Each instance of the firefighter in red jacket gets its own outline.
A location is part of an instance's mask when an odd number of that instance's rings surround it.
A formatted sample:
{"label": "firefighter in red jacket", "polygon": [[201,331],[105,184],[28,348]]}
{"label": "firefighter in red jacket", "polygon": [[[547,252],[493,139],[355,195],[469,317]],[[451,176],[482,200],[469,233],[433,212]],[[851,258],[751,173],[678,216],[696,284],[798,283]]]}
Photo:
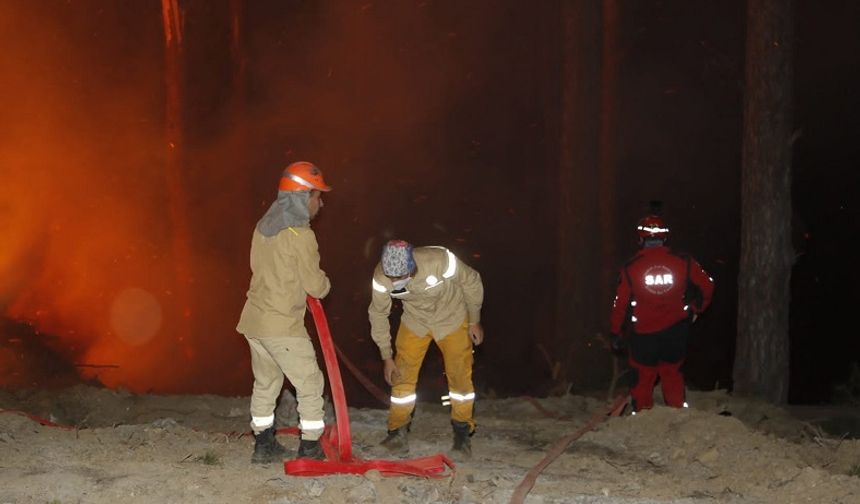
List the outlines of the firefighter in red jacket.
{"label": "firefighter in red jacket", "polygon": [[685,382],[680,368],[685,358],[690,325],[710,304],[713,292],[713,281],[696,260],[687,255],[673,252],[666,245],[669,229],[660,215],[649,215],[640,220],[637,227],[640,249],[622,268],[611,315],[612,348],[618,351],[629,345],[629,362],[632,374],[631,391],[634,412],[651,408],[653,404],[652,392],[656,380],[659,375],[665,403],[669,406],[679,408],[685,406]]}

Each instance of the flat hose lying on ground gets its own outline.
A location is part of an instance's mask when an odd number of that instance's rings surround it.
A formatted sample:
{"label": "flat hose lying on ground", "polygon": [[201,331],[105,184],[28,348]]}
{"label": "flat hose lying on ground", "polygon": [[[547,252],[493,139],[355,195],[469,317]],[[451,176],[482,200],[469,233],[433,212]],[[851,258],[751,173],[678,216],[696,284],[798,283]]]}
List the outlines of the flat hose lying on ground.
{"label": "flat hose lying on ground", "polygon": [[525,498],[536,482],[538,475],[558,457],[565,451],[570,444],[587,432],[591,430],[611,416],[618,416],[622,411],[627,399],[626,396],[618,396],[610,405],[595,412],[587,424],[575,432],[563,437],[556,442],[543,459],[528,472],[521,482],[516,488],[512,495],[510,502],[512,504],[522,504]]}
{"label": "flat hose lying on ground", "polygon": [[74,426],[68,425],[58,424],[42,417],[22,411],[18,410],[12,410],[8,409],[0,408],[0,413],[16,414],[17,415],[26,417],[44,426],[57,428],[69,430],[77,428]]}

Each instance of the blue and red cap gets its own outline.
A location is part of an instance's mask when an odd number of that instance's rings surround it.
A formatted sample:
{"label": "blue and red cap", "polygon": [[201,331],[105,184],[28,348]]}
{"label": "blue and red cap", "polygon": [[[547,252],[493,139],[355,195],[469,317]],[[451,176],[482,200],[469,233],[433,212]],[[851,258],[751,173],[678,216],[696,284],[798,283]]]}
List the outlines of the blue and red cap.
{"label": "blue and red cap", "polygon": [[381,260],[383,272],[387,277],[402,277],[410,274],[416,269],[416,265],[413,254],[413,246],[409,243],[403,240],[391,240],[384,245]]}

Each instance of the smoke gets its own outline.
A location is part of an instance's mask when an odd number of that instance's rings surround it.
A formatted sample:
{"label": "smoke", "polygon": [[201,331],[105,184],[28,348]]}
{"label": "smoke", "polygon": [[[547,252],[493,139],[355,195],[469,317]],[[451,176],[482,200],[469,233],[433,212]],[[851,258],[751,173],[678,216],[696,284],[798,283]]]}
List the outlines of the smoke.
{"label": "smoke", "polygon": [[[336,343],[368,374],[377,379],[381,370],[378,350],[370,338],[366,312],[370,294],[370,278],[384,241],[397,236],[421,245],[445,245],[478,268],[474,258],[482,246],[472,232],[478,205],[474,193],[480,188],[479,198],[492,198],[494,189],[480,179],[475,156],[476,145],[486,141],[470,131],[466,121],[482,120],[475,112],[491,115],[499,111],[484,108],[489,77],[483,70],[495,58],[488,49],[501,33],[500,16],[486,8],[441,6],[432,2],[359,3],[351,2],[306,3],[304,8],[256,8],[249,3],[248,21],[255,27],[248,40],[249,69],[255,94],[248,103],[249,125],[259,174],[293,160],[308,159],[319,165],[334,190],[324,196],[325,206],[312,224],[318,236],[323,268],[333,280],[333,290],[324,302]],[[274,196],[272,180],[259,175],[254,188],[257,201],[269,200]],[[350,397],[356,398],[362,388],[356,386]],[[347,376],[347,387],[355,383]]]}
{"label": "smoke", "polygon": [[[157,42],[158,11],[140,6],[127,9],[100,9],[95,4],[3,2],[0,11],[4,24],[1,36],[6,58],[0,74],[2,121],[6,130],[0,138],[0,199],[3,203],[0,213],[0,301],[7,317],[32,324],[39,332],[59,339],[79,365],[110,365],[116,368],[81,368],[84,377],[97,378],[107,384],[137,389],[167,387],[171,376],[152,372],[170,341],[165,329],[165,307],[171,304],[172,285],[164,195],[161,78],[152,44],[137,44],[137,37]],[[137,15],[153,18],[153,25],[133,23]]]}
{"label": "smoke", "polygon": [[[537,69],[548,63],[527,54],[538,45],[549,7],[523,24],[526,8],[494,3],[466,5],[425,2],[244,2],[238,40],[227,2],[183,0],[183,139],[181,185],[188,201],[170,201],[166,176],[164,36],[159,2],[84,1],[0,3],[0,38],[5,50],[0,86],[0,306],[6,317],[32,326],[65,351],[56,353],[80,370],[82,377],[137,391],[247,393],[250,388],[249,358],[243,338],[234,331],[249,281],[248,250],[253,226],[275,196],[280,168],[302,158],[318,164],[333,188],[315,225],[324,267],[335,285],[325,305],[336,339],[360,366],[371,374],[380,363],[367,323],[368,282],[382,242],[396,235],[422,245],[446,245],[486,275],[533,283],[540,261],[511,273],[501,252],[538,239],[526,208],[541,208],[541,179],[495,177],[496,169],[507,165],[536,168],[549,152],[537,124],[544,113]],[[191,263],[188,278],[177,278],[175,239],[187,240]],[[490,310],[507,313],[522,305],[526,288]],[[176,237],[170,209],[184,211],[188,236]],[[530,317],[508,326],[513,333],[525,331]],[[527,63],[522,71],[512,70],[510,58]],[[191,294],[190,305],[177,298],[183,289]],[[500,358],[522,359],[516,351]]]}

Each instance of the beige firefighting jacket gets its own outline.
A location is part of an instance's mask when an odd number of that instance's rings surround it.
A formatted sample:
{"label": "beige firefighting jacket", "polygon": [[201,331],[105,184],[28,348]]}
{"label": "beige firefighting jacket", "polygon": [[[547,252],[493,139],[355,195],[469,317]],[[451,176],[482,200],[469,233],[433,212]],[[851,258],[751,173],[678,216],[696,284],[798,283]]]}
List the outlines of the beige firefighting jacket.
{"label": "beige firefighting jacket", "polygon": [[252,241],[250,256],[252,276],[245,304],[236,331],[250,337],[304,336],[309,338],[304,322],[307,295],[321,299],[330,291],[330,281],[319,265],[320,259],[315,233],[308,227],[289,227],[268,238],[255,229]]}
{"label": "beige firefighting jacket", "polygon": [[417,335],[422,336],[430,332],[437,342],[453,331],[466,319],[471,324],[480,323],[480,312],[483,300],[483,285],[479,273],[461,261],[445,247],[417,247],[413,252],[416,268],[415,274],[403,293],[393,293],[392,281],[383,274],[381,263],[376,266],[372,282],[372,299],[368,310],[372,337],[379,348],[383,359],[391,358],[392,354],[389,317],[393,298],[401,300],[403,307],[401,322]]}

